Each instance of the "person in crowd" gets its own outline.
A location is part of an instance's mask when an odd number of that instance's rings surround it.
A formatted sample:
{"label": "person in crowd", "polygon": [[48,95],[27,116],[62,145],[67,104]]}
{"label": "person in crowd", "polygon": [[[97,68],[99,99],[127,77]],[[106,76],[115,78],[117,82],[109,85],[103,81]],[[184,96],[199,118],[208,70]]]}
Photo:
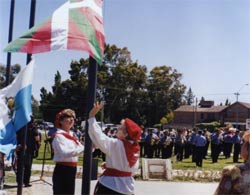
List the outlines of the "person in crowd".
{"label": "person in crowd", "polygon": [[208,154],[208,150],[210,143],[210,139],[211,135],[209,131],[208,131],[205,127],[204,132],[203,134],[206,139],[206,146],[205,144],[203,159],[206,159],[206,157]]}
{"label": "person in crowd", "polygon": [[221,151],[222,139],[221,133],[220,129],[216,128],[212,134],[211,137],[211,153],[212,163],[216,163],[218,162],[218,158]]}
{"label": "person in crowd", "polygon": [[109,137],[116,138],[117,136],[115,131],[112,127],[110,130]]}
{"label": "person in crowd", "polygon": [[159,158],[161,154],[161,150],[162,146],[160,140],[163,136],[163,133],[160,128],[157,128],[157,130],[156,134],[158,138],[155,142],[155,146],[154,155],[156,158]]}
{"label": "person in crowd", "polygon": [[147,134],[145,127],[141,125],[142,132],[141,137],[139,142],[140,148],[140,155],[141,157],[145,157],[145,150],[146,152],[145,145],[145,141]]}
{"label": "person in crowd", "polygon": [[191,136],[192,150],[191,148],[192,158],[192,162],[196,162],[196,157],[195,146],[195,142],[194,141],[197,135],[198,129],[197,128],[193,128]]}
{"label": "person in crowd", "polygon": [[148,133],[146,137],[145,142],[146,154],[147,158],[152,158],[154,157],[155,143],[156,142],[160,139],[158,137],[155,133],[154,134],[152,129],[148,129]]}
{"label": "person in crowd", "polygon": [[[109,126],[104,129],[104,132],[108,137],[110,134],[111,127]],[[106,160],[106,156],[104,152],[103,152],[98,148],[101,152],[102,161],[105,162]]]}
{"label": "person in crowd", "polygon": [[[31,116],[31,120],[27,125],[26,143],[23,147],[22,142],[24,131],[26,127],[25,126],[20,130],[16,133],[17,139],[17,145],[16,150],[17,158],[17,162],[20,162],[23,149],[25,150],[24,159],[24,163],[23,170],[24,168],[23,177],[23,183],[25,187],[29,187],[33,185],[30,184],[31,171],[32,167],[33,159],[35,156],[35,152],[37,148],[37,145],[41,144],[40,143],[40,139],[37,127],[35,125],[33,116]],[[21,180],[21,174],[22,170],[21,163],[17,163],[17,167],[16,176],[17,183],[22,181]]]}
{"label": "person in crowd", "polygon": [[233,142],[234,151],[233,154],[233,161],[234,163],[238,163],[239,156],[240,152],[241,144],[242,139],[240,135],[240,131],[237,129],[235,132],[235,133],[232,138]]}
{"label": "person in crowd", "polygon": [[224,167],[222,171],[222,175],[219,183],[214,194],[215,195],[220,195],[229,194],[233,195],[236,194],[240,194],[245,195],[250,194],[250,182],[249,178],[250,174],[250,130],[248,130],[244,132],[243,139],[243,143],[241,149],[241,156],[244,161],[244,163],[235,166],[233,165],[228,166]]}
{"label": "person in crowd", "polygon": [[196,166],[198,167],[202,167],[202,163],[204,155],[206,143],[206,139],[205,136],[201,135],[203,134],[202,130],[198,130],[198,133],[194,141],[195,143],[196,149],[195,147],[196,157]]}
{"label": "person in crowd", "polygon": [[79,141],[82,143],[83,143],[83,134],[80,129],[80,126],[74,125],[73,133],[74,133],[78,140]]}
{"label": "person in crowd", "polygon": [[192,134],[190,130],[187,130],[186,140],[184,148],[184,158],[187,159],[191,156],[189,155],[192,155],[192,144],[191,137],[192,139]]}
{"label": "person in crowd", "polygon": [[[0,153],[0,190],[2,191],[4,189],[5,175],[5,162],[4,164],[5,158],[5,154],[1,152]],[[15,161],[14,160],[12,157],[12,162]],[[12,168],[13,167],[13,163],[12,164]]]}
{"label": "person in crowd", "polygon": [[35,146],[34,157],[32,158],[37,158],[39,154],[39,150],[41,145],[42,139],[42,134],[40,130],[39,131],[37,123],[34,123],[34,125],[36,129],[36,130],[38,133],[38,139],[36,138]]}
{"label": "person in crowd", "polygon": [[170,156],[172,156],[174,148],[176,136],[176,133],[175,129],[171,129],[169,135],[171,139],[170,148]]}
{"label": "person in crowd", "polygon": [[176,160],[178,161],[182,161],[183,159],[184,146],[186,141],[185,137],[184,132],[182,129],[178,129],[177,131],[177,135],[175,141],[175,150]]}
{"label": "person in crowd", "polygon": [[171,142],[172,144],[172,140],[169,133],[169,129],[168,131],[167,129],[163,131],[163,136],[160,140],[162,148],[161,147],[162,153],[162,159],[172,158],[171,157],[172,153],[171,149],[172,151]]}
{"label": "person in crowd", "polygon": [[75,181],[76,173],[77,169],[78,155],[84,151],[84,147],[78,140],[74,135],[72,128],[74,127],[75,113],[72,109],[65,109],[56,114],[55,127],[57,130],[53,137],[52,146],[54,151],[54,155],[53,159],[55,162],[55,167],[53,173],[52,179],[53,183],[53,194],[74,194],[75,190]]}
{"label": "person in crowd", "polygon": [[232,139],[234,132],[234,128],[230,127],[229,129],[226,129],[226,131],[223,137],[224,149],[224,155],[226,159],[230,158],[232,150],[233,143],[233,139]]}
{"label": "person in crowd", "polygon": [[137,142],[141,136],[141,128],[134,122],[128,118],[122,120],[120,125],[117,130],[117,138],[113,138],[109,137],[103,133],[101,129],[98,125],[96,121],[95,116],[103,107],[103,102],[96,102],[93,107],[89,113],[89,117],[88,121],[89,125],[89,135],[93,143],[103,151],[106,155],[106,159],[105,170],[102,175],[99,179],[96,185],[94,194],[134,194],[134,182],[133,173],[138,170],[139,164],[139,158],[140,148]]}
{"label": "person in crowd", "polygon": [[50,127],[47,133],[46,139],[44,141],[46,145],[45,146],[46,148],[49,144],[49,148],[51,156],[50,159],[53,159],[54,155],[54,151],[52,146],[53,136],[56,132],[57,130],[58,129],[54,127]]}

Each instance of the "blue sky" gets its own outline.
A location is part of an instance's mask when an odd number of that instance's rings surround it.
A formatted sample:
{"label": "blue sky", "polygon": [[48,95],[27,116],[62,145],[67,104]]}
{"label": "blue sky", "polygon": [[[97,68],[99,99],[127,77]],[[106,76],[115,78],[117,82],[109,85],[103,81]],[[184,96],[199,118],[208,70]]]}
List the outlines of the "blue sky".
{"label": "blue sky", "polygon": [[[104,26],[106,37],[106,43],[115,44],[119,47],[127,47],[131,52],[133,61],[138,61],[139,64],[147,66],[148,72],[155,66],[167,65],[177,69],[177,71],[183,74],[181,82],[190,88],[199,100],[202,96],[206,99],[214,100],[217,105],[221,102],[225,102],[227,98],[233,103],[236,99],[234,93],[240,90],[239,101],[250,102],[250,85],[244,85],[250,82],[250,0],[104,0],[103,12],[104,20]],[[71,60],[78,60],[82,57],[87,57],[87,54],[79,51],[57,51],[48,53],[38,54],[34,55],[36,59],[36,64],[34,80],[33,95],[40,100],[40,88],[44,86],[47,90],[51,91],[51,86],[54,81],[54,75],[58,69],[64,79],[68,78],[68,71]],[[28,30],[29,18],[30,0],[16,0],[14,26],[13,40]],[[3,48],[8,44],[8,33],[10,0],[0,0],[0,28],[1,26],[0,39],[1,44],[0,61],[1,64],[6,64],[7,54],[3,52]],[[53,13],[53,11],[67,0],[37,0],[35,24],[39,24]],[[25,66],[26,60],[26,55],[22,53],[12,53],[12,64],[17,63]]]}

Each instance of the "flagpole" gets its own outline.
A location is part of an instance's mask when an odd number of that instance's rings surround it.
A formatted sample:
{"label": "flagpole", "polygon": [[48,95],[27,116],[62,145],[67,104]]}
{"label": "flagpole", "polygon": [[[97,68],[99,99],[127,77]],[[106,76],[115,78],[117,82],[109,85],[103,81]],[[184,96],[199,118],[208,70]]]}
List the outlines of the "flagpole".
{"label": "flagpole", "polygon": [[[85,143],[84,154],[83,169],[82,190],[82,194],[85,195],[89,195],[90,193],[91,169],[92,171],[92,142],[89,136],[88,129],[89,131],[88,125],[88,121],[87,123],[86,121],[85,131]],[[87,121],[89,112],[92,108],[94,104],[96,95],[97,75],[97,62],[91,57],[89,57],[88,77],[88,88],[87,95],[88,93],[87,109],[86,120]]]}
{"label": "flagpole", "polygon": [[[12,40],[13,32],[13,28],[14,14],[15,0],[11,0],[10,15],[9,29],[9,33],[8,42],[9,44]],[[11,52],[8,52],[7,54],[7,58],[6,73],[6,86],[8,86],[10,82],[10,74],[11,58]]]}
{"label": "flagpole", "polygon": [[[10,11],[9,28],[8,43],[10,43],[12,41],[13,29],[14,14],[15,0],[11,0]],[[7,56],[6,71],[6,75],[5,86],[8,86],[10,82],[10,74],[11,58],[11,53],[9,52],[8,51]],[[3,190],[4,178],[0,178],[0,189]],[[0,162],[4,164],[4,153],[1,153],[0,156]],[[1,169],[2,175],[4,175],[4,165]]]}
{"label": "flagpole", "polygon": [[[36,3],[36,0],[31,0],[30,14],[29,27],[30,28],[32,28],[34,26],[35,20]],[[26,63],[27,61],[26,65],[27,64],[31,61],[31,54],[27,54],[27,58]]]}
{"label": "flagpole", "polygon": [[[27,132],[27,125],[26,125],[21,129],[20,129],[22,137],[21,142],[22,149],[21,152],[21,158],[19,163],[20,167],[19,172],[20,170],[20,176],[18,178],[18,184],[17,195],[22,195],[23,182],[24,172],[24,164],[25,150],[26,146]],[[30,28],[34,26],[35,16],[36,0],[31,0],[30,8],[30,12],[29,27]],[[27,54],[26,64],[28,64],[31,60],[31,54]]]}

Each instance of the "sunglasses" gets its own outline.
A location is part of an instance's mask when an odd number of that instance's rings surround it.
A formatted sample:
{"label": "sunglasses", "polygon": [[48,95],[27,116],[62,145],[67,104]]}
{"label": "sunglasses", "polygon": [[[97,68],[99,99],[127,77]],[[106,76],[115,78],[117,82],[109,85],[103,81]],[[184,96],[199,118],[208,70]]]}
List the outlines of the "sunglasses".
{"label": "sunglasses", "polygon": [[72,115],[64,115],[63,114],[62,119],[67,118],[74,118],[74,119],[76,118]]}

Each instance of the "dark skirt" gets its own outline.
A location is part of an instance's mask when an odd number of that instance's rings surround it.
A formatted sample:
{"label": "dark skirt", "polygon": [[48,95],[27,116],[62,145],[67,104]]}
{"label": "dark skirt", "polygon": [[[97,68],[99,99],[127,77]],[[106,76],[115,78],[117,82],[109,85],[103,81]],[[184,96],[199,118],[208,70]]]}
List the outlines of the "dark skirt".
{"label": "dark skirt", "polygon": [[62,165],[56,164],[53,174],[53,179],[52,177],[53,183],[53,194],[56,195],[65,194],[69,195],[73,195],[75,191],[75,179],[77,168],[75,167]]}
{"label": "dark skirt", "polygon": [[98,182],[96,185],[94,193],[94,195],[99,195],[97,194],[102,195],[106,194],[109,195],[125,195],[118,192],[112,190],[106,187],[100,183]]}

